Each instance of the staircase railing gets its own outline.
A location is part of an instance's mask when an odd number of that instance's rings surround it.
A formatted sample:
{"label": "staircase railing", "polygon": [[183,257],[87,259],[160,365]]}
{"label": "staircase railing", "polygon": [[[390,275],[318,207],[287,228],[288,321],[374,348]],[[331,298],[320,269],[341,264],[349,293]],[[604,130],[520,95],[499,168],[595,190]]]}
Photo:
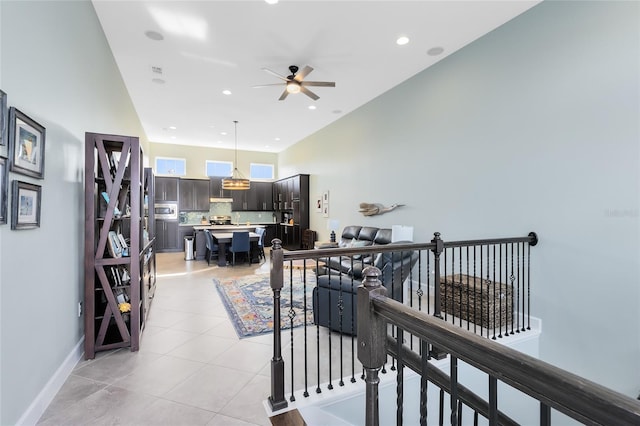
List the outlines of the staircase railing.
{"label": "staircase railing", "polygon": [[[531,321],[531,302],[530,248],[538,242],[534,232],[525,237],[447,242],[442,240],[436,232],[430,243],[406,243],[353,248],[334,248],[314,250],[284,251],[279,240],[272,240],[271,259],[271,286],[274,296],[274,310],[273,357],[271,363],[271,392],[269,400],[273,412],[286,408],[288,404],[287,399],[292,402],[298,397],[310,397],[309,390],[315,388],[315,393],[333,389],[336,382],[339,387],[363,385],[355,378],[361,376],[362,365],[356,356],[358,337],[352,333],[355,307],[348,307],[349,295],[361,284],[354,274],[346,273],[339,274],[325,267],[334,260],[347,262],[354,271],[363,268],[363,259],[374,259],[385,253],[401,254],[405,252],[417,252],[418,260],[408,272],[393,277],[387,285],[398,302],[408,307],[490,339],[495,339],[529,330]],[[327,307],[312,306],[310,293],[316,284],[316,274],[333,274],[339,286]],[[329,309],[324,315],[337,318],[329,328],[313,322],[310,315],[314,310]],[[429,348],[429,355],[438,358],[446,355],[442,348],[434,346]],[[418,340],[408,335],[408,349],[413,350]],[[396,360],[392,356],[390,368],[396,370]],[[293,292],[303,295],[297,301]],[[303,319],[296,318],[296,312],[302,313]],[[386,373],[385,363],[381,373]],[[392,330],[395,337],[399,331]]]}
{"label": "staircase railing", "polygon": [[[366,270],[363,285],[358,288],[358,357],[364,366],[366,387],[366,425],[378,425],[378,371],[383,367],[387,352],[391,351],[398,365],[397,408],[397,424],[402,424],[403,408],[402,370],[405,365],[427,378],[438,371],[430,365],[427,345],[433,345],[450,355],[450,368],[448,392],[450,404],[450,420],[452,425],[460,424],[461,412],[461,402],[467,391],[459,384],[457,374],[458,362],[463,361],[488,375],[488,407],[488,413],[484,414],[490,425],[510,424],[512,420],[500,416],[498,409],[498,381],[503,382],[538,401],[540,405],[539,425],[551,425],[551,408],[585,424],[616,425],[640,425],[640,402],[590,381],[508,347],[504,346],[404,305],[385,296],[386,291],[378,279],[380,271],[372,267]],[[423,380],[420,392],[420,424],[427,424],[427,380]],[[422,349],[420,356],[403,344],[403,332],[408,332],[419,339]],[[386,338],[388,323],[396,327],[396,338]],[[477,424],[478,407],[474,415],[474,424]],[[442,383],[438,386],[443,389],[446,384]],[[484,402],[476,402],[479,408]]]}

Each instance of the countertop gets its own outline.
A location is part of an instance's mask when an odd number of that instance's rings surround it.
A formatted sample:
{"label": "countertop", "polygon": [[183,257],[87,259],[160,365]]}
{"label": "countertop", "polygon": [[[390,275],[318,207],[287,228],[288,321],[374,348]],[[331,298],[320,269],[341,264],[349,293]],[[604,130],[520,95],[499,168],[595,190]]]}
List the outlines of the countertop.
{"label": "countertop", "polygon": [[271,223],[262,224],[258,223],[252,223],[249,225],[244,224],[240,225],[216,225],[194,224],[182,224],[179,226],[187,226],[192,227],[196,230],[202,230],[206,229],[222,231],[245,230],[252,230],[257,227],[261,227]]}

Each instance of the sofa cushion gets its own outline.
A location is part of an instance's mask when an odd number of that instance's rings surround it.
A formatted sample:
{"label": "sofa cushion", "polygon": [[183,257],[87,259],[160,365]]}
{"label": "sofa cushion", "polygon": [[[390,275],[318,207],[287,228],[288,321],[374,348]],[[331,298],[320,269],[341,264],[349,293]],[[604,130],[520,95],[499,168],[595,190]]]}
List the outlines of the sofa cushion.
{"label": "sofa cushion", "polygon": [[364,241],[368,241],[372,244],[379,230],[379,228],[375,227],[362,227],[357,238],[357,240]]}
{"label": "sofa cushion", "polygon": [[358,239],[358,236],[362,227],[355,225],[351,225],[353,226],[348,226],[344,228],[341,236],[341,240],[339,242],[339,247],[347,247],[350,242],[354,239]]}
{"label": "sofa cushion", "polygon": [[373,240],[374,245],[379,244],[387,244],[391,243],[392,239],[392,229],[384,228],[380,229],[379,229],[375,236]]}

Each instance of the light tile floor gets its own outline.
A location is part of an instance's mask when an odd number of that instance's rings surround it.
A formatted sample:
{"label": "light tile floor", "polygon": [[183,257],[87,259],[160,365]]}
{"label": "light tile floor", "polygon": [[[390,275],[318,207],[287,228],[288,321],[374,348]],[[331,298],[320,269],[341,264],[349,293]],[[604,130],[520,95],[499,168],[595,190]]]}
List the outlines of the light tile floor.
{"label": "light tile floor", "polygon": [[98,353],[94,360],[80,361],[40,420],[38,425],[85,425],[89,424],[126,425],[271,425],[262,404],[270,392],[269,364],[272,354],[272,334],[244,339],[238,339],[211,279],[269,272],[268,261],[257,264],[220,268],[216,265],[207,266],[206,261],[184,261],[182,253],[157,253],[158,274],[156,291],[138,353],[123,349]]}

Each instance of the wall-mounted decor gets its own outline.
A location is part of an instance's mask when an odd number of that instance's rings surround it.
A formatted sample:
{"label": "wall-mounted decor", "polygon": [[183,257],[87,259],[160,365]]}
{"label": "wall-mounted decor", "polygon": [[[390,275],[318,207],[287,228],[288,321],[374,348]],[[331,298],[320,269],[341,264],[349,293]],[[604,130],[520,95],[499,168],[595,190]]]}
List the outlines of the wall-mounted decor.
{"label": "wall-mounted decor", "polygon": [[7,210],[8,178],[8,174],[7,159],[0,157],[0,224],[7,224]]}
{"label": "wall-mounted decor", "polygon": [[45,128],[23,113],[14,107],[9,108],[9,153],[10,157],[11,171],[34,177],[42,180],[44,176],[45,132]]}
{"label": "wall-mounted decor", "polygon": [[317,196],[315,200],[315,211],[318,213],[322,212],[322,196]]}
{"label": "wall-mounted decor", "polygon": [[323,217],[329,217],[329,191],[324,191],[322,197],[322,209]]}
{"label": "wall-mounted decor", "polygon": [[6,145],[7,141],[7,128],[8,124],[7,113],[7,97],[6,93],[0,90],[0,146]]}
{"label": "wall-mounted decor", "polygon": [[387,213],[399,207],[403,206],[403,204],[392,204],[391,206],[387,207],[381,204],[375,203],[360,203],[359,207],[359,211],[365,216],[369,216]]}
{"label": "wall-mounted decor", "polygon": [[40,227],[41,197],[41,186],[16,180],[12,180],[12,208],[11,229],[30,229]]}

